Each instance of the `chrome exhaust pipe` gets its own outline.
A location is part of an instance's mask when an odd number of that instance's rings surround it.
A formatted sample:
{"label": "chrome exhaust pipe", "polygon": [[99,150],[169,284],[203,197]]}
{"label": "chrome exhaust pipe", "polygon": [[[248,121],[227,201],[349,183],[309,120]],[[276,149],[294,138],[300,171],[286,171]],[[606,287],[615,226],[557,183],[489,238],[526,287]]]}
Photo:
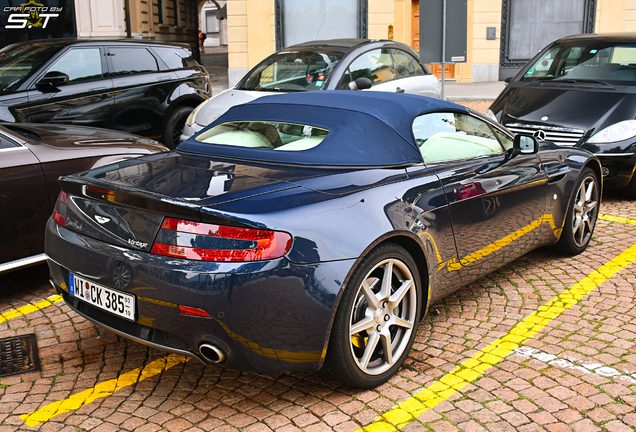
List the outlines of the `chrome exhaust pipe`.
{"label": "chrome exhaust pipe", "polygon": [[215,346],[207,343],[200,345],[199,350],[202,357],[208,362],[217,364],[222,363],[226,360],[226,354],[222,350]]}

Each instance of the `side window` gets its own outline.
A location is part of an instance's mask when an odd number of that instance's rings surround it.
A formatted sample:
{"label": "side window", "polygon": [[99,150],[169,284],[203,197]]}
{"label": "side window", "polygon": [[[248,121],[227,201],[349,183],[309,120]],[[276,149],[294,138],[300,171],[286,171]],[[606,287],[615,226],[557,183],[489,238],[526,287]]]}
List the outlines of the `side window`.
{"label": "side window", "polygon": [[0,136],[0,150],[14,148],[15,148],[20,146],[12,141],[11,141],[3,136]]}
{"label": "side window", "polygon": [[507,135],[497,129],[493,127],[492,129],[494,130],[495,134],[499,140],[501,144],[505,149],[505,150],[509,150],[513,148],[513,139],[511,138]]}
{"label": "side window", "polygon": [[183,48],[156,47],[152,47],[153,51],[164,61],[170,70],[175,69],[189,68],[190,67],[196,66],[196,61],[192,57],[190,52]]}
{"label": "side window", "polygon": [[343,74],[341,79],[336,88],[338,90],[347,90],[349,89],[348,84],[352,81],[351,76],[348,69],[343,73]]}
{"label": "side window", "polygon": [[387,81],[396,78],[396,74],[394,70],[392,58],[389,49],[378,49],[363,54],[353,61],[349,67],[352,80],[362,77],[368,78],[374,83]]}
{"label": "side window", "polygon": [[157,62],[153,55],[145,48],[110,48],[109,55],[114,69],[113,74],[118,76],[159,71],[158,68]]}
{"label": "side window", "polygon": [[422,67],[414,57],[407,53],[401,50],[396,49],[392,49],[393,56],[395,64],[395,69],[398,77],[403,77],[420,75],[424,75],[425,73]]}
{"label": "side window", "polygon": [[102,66],[100,48],[75,48],[66,52],[51,65],[47,72],[62,72],[69,76],[69,84],[79,83],[80,82],[102,79]]}
{"label": "side window", "polygon": [[418,117],[414,120],[412,128],[415,139],[425,162],[434,162],[464,159],[494,154],[503,153],[503,148],[487,124],[481,120],[464,114],[452,113],[430,113]]}

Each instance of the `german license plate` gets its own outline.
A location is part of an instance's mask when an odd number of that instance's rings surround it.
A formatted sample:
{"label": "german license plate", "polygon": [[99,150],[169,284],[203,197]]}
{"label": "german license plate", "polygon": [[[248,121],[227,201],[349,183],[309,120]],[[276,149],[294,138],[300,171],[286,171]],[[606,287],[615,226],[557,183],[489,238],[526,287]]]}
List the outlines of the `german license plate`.
{"label": "german license plate", "polygon": [[135,298],[134,296],[90,281],[73,274],[69,272],[69,291],[71,295],[96,307],[131,321],[135,321]]}

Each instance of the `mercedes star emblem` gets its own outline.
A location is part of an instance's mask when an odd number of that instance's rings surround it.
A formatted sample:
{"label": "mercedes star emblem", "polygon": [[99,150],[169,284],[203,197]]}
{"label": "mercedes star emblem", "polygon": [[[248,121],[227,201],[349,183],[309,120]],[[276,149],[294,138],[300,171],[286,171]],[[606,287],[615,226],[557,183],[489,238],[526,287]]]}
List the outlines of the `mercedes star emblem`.
{"label": "mercedes star emblem", "polygon": [[546,133],[542,130],[538,130],[533,134],[535,138],[540,141],[545,141],[546,137]]}

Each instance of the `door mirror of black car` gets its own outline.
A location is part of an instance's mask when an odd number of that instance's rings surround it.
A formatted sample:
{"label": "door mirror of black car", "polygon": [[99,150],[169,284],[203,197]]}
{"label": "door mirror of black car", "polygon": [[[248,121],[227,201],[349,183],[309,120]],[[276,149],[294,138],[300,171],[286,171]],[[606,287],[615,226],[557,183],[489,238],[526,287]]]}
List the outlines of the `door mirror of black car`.
{"label": "door mirror of black car", "polygon": [[504,77],[504,81],[507,85],[510,81],[511,83],[512,78],[513,77],[506,77],[505,79]]}
{"label": "door mirror of black car", "polygon": [[516,134],[514,138],[513,145],[513,154],[536,154],[539,150],[539,141],[533,136],[520,134]]}
{"label": "door mirror of black car", "polygon": [[44,76],[40,81],[36,83],[36,87],[43,92],[54,92],[59,91],[58,87],[63,86],[68,84],[69,80],[69,76],[62,72],[55,71],[51,71],[44,75]]}
{"label": "door mirror of black car", "polygon": [[372,81],[368,78],[364,77],[360,77],[355,80],[350,82],[348,86],[350,90],[361,90],[370,89],[373,85]]}

